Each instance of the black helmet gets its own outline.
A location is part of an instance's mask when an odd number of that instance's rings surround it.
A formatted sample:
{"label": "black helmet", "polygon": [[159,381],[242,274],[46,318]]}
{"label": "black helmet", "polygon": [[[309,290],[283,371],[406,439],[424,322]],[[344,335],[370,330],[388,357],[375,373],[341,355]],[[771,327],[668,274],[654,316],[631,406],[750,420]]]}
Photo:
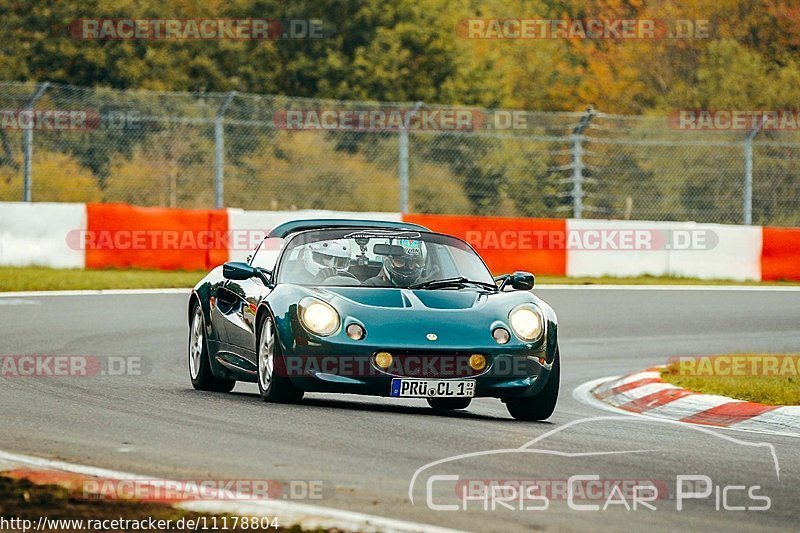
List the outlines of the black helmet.
{"label": "black helmet", "polygon": [[426,260],[425,245],[419,240],[399,239],[396,244],[402,247],[404,251],[403,255],[391,255],[384,258],[384,268],[387,276],[394,286],[405,287],[417,281],[424,270]]}

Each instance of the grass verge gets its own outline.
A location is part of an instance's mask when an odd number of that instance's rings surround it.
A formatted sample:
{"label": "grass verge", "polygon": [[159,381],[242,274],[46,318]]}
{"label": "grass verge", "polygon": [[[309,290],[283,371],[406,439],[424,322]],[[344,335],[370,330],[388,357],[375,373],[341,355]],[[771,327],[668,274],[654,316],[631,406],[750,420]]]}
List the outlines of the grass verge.
{"label": "grass verge", "polygon": [[[92,500],[61,486],[36,484],[26,479],[18,479],[0,475],[0,515],[13,531],[33,530],[38,526],[41,516],[49,521],[41,530],[65,533],[98,529],[93,521],[116,521],[103,524],[103,531],[163,531],[167,529],[174,531],[194,531],[197,525],[206,524],[209,530],[215,519],[218,525],[226,523],[226,531],[268,531],[277,533],[289,531],[300,532],[299,528],[285,529],[277,522],[278,528],[242,527],[242,520],[228,515],[214,515],[184,511],[163,504],[139,502],[134,500]],[[171,528],[153,528],[152,523],[169,520]],[[124,520],[136,522],[147,527],[138,527],[131,522],[123,523]],[[235,519],[237,527],[233,527]]]}
{"label": "grass verge", "polygon": [[[0,292],[17,291],[80,290],[167,288],[191,288],[205,275],[206,271],[191,271],[127,270],[99,270],[55,269],[43,267],[0,267]],[[567,284],[574,285],[762,285],[800,285],[800,281],[756,282],[736,282],[720,280],[702,280],[690,278],[645,276],[621,278],[611,277],[587,278],[576,278],[545,276],[536,276],[537,285]]]}
{"label": "grass verge", "polygon": [[736,285],[759,286],[800,286],[800,281],[784,280],[763,282],[755,281],[707,280],[698,278],[645,276],[629,277],[613,277],[609,276],[599,277],[576,277],[536,276],[536,285],[560,284],[579,285]]}
{"label": "grass verge", "polygon": [[762,354],[735,354],[693,358],[689,363],[671,362],[661,372],[662,379],[666,382],[695,392],[725,396],[736,399],[771,405],[787,406],[800,404],[800,355]]}
{"label": "grass verge", "polygon": [[41,267],[1,267],[0,272],[0,291],[32,291],[65,290],[132,289],[161,288],[191,288],[207,273],[203,271],[187,271],[129,270],[98,270],[56,269]]}

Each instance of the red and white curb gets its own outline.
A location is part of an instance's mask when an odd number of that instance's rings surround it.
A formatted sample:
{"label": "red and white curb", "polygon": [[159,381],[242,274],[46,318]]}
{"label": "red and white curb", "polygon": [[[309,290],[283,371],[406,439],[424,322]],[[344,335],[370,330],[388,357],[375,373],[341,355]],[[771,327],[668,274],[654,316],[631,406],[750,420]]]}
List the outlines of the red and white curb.
{"label": "red and white curb", "polygon": [[[190,500],[177,503],[171,502],[174,507],[194,512],[225,514],[240,516],[277,518],[280,526],[287,529],[297,525],[302,530],[331,529],[348,532],[428,533],[459,533],[457,530],[349,511],[301,503],[271,499],[256,500],[243,498],[237,499],[226,493],[225,499],[205,500]],[[74,485],[89,480],[136,481],[145,485],[162,486],[180,486],[181,482],[144,476],[89,466],[0,451],[0,471],[10,476],[29,479],[38,484]]]}
{"label": "red and white curb", "polygon": [[654,367],[644,371],[620,377],[602,379],[585,384],[575,390],[575,397],[596,406],[603,406],[612,410],[620,410],[635,414],[687,423],[765,433],[793,436],[800,436],[800,406],[788,406],[780,407],[739,400],[721,396],[696,393],[662,381],[660,374],[661,367]]}

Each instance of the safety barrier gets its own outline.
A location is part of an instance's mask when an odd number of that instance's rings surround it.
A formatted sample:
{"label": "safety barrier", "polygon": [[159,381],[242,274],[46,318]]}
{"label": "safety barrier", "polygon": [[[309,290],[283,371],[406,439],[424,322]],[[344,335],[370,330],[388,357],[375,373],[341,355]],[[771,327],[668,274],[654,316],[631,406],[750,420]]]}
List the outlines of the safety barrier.
{"label": "safety barrier", "polygon": [[85,256],[84,251],[72,243],[70,237],[86,228],[87,222],[86,208],[83,204],[5,202],[0,204],[0,266],[45,266],[57,268],[85,268]]}
{"label": "safety barrier", "polygon": [[47,266],[57,268],[148,268],[170,270],[207,270],[227,260],[244,260],[269,229],[290,219],[343,218],[405,220],[465,239],[479,252],[494,273],[523,269],[542,275],[581,277],[647,275],[739,280],[800,280],[800,228],[780,228],[673,222],[515,218],[401,213],[392,212],[290,211],[199,210],[137,207],[124,204],[65,204],[0,202],[0,266]]}
{"label": "safety barrier", "polygon": [[198,210],[136,207],[122,204],[87,204],[87,231],[83,240],[85,251],[87,268],[144,268],[170,270],[201,270],[226,261],[229,255],[226,242],[215,237],[228,232],[228,213],[224,210]]}
{"label": "safety barrier", "polygon": [[[573,240],[576,248],[568,250],[567,276],[574,277],[616,276],[620,277],[647,275],[697,278],[701,279],[760,280],[761,227],[708,224],[698,224],[691,222],[661,222],[582,220],[567,220],[568,235],[578,234]],[[592,248],[590,235],[596,235],[601,245]],[[604,238],[609,244],[603,247]]]}
{"label": "safety barrier", "polygon": [[800,228],[777,228],[763,227],[763,247],[761,253],[761,280],[800,279]]}

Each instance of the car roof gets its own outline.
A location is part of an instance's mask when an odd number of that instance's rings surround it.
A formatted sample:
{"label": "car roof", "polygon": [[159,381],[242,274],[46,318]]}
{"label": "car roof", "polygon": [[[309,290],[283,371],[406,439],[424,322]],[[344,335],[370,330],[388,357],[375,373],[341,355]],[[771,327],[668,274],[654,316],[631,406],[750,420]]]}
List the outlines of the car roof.
{"label": "car roof", "polygon": [[423,226],[411,223],[396,221],[372,220],[344,219],[310,219],[306,220],[297,220],[289,221],[279,225],[272,229],[268,235],[269,238],[284,238],[288,235],[296,232],[317,229],[342,228],[364,228],[408,230],[425,231],[427,232],[431,230]]}

